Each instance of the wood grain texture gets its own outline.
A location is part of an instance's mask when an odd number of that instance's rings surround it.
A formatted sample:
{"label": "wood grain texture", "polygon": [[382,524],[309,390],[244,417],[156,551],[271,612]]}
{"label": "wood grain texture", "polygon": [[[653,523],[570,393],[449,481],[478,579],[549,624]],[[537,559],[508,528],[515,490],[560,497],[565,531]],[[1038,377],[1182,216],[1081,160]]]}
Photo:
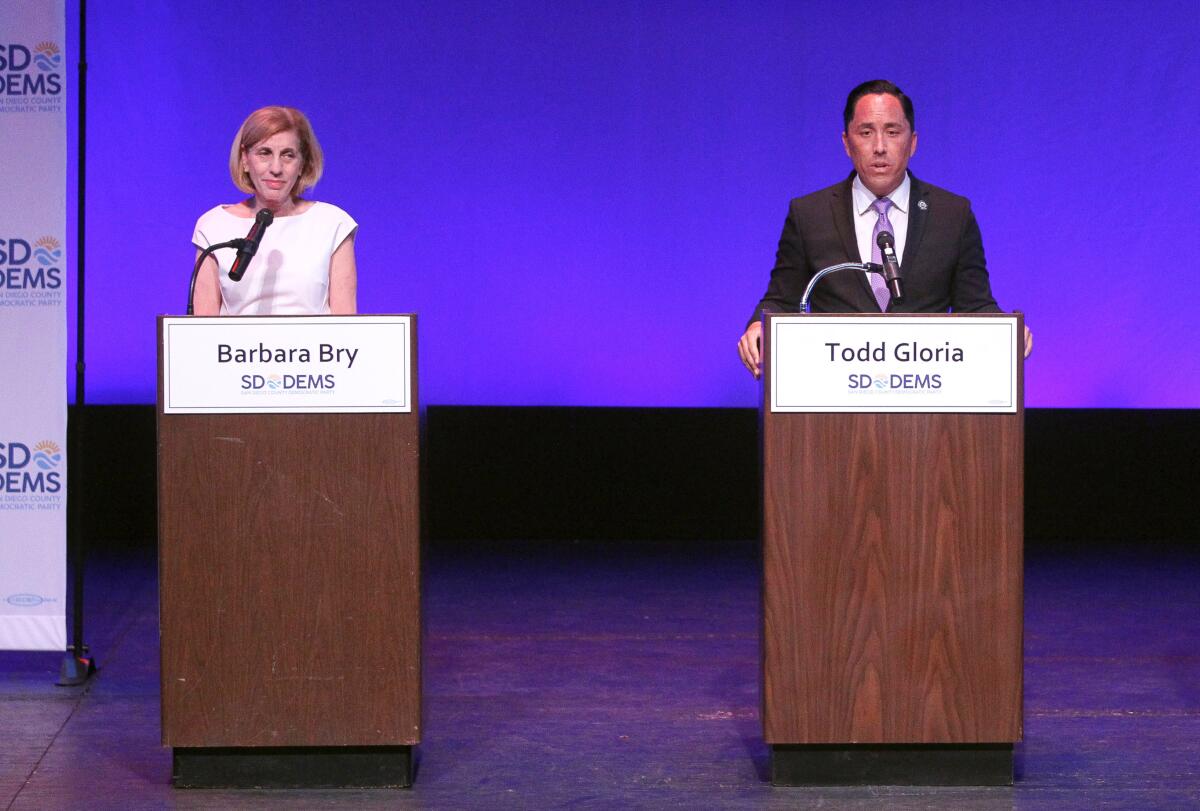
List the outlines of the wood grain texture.
{"label": "wood grain texture", "polygon": [[163,415],[158,416],[159,565],[163,744],[182,747],[270,746],[411,745],[419,742],[421,719],[419,503],[419,428],[415,382],[411,414],[295,414]]}
{"label": "wood grain texture", "polygon": [[879,743],[985,743],[1018,741],[1021,735],[1022,664],[1023,414],[777,414],[764,412],[763,720],[765,741],[774,744]]}

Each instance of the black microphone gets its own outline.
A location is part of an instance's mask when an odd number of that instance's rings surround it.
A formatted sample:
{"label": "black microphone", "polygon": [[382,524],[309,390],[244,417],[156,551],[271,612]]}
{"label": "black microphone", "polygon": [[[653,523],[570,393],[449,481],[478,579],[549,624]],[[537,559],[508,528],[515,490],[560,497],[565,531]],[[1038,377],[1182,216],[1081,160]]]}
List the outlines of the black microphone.
{"label": "black microphone", "polygon": [[903,301],[903,290],[899,264],[896,254],[893,234],[887,231],[881,231],[875,239],[881,252],[884,279],[887,284],[892,300],[897,303]]}
{"label": "black microphone", "polygon": [[266,209],[261,209],[256,215],[254,224],[239,249],[231,269],[227,275],[230,280],[237,282],[242,278],[251,260],[256,254],[263,234],[273,220],[273,213]]}

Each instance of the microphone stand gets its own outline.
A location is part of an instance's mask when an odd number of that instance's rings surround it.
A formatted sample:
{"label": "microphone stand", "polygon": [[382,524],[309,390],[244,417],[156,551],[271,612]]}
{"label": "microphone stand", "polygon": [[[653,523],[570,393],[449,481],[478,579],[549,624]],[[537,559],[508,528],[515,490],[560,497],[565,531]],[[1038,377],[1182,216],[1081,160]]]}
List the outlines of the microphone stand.
{"label": "microphone stand", "polygon": [[859,263],[849,262],[827,267],[816,273],[807,286],[801,300],[799,312],[803,314],[809,313],[809,300],[812,292],[817,283],[825,276],[841,270],[855,270],[883,275],[885,270],[881,265],[873,263]]}
{"label": "microphone stand", "polygon": [[203,250],[198,257],[193,269],[190,280],[186,311],[186,315],[190,316],[194,314],[194,295],[196,282],[200,268],[207,257],[218,249],[229,248],[241,249],[246,244],[246,239],[238,238],[228,241],[211,245]]}
{"label": "microphone stand", "polygon": [[71,638],[60,666],[58,686],[79,686],[85,684],[97,669],[96,661],[84,639],[84,593],[87,550],[84,528],[85,495],[84,476],[84,461],[86,398],[85,316],[86,312],[85,279],[86,145],[87,71],[87,0],[80,0],[78,7],[78,30],[77,153],[76,324],[75,401],[67,420],[67,456],[69,461],[67,477],[67,529],[68,565],[73,587],[71,594],[72,618]]}

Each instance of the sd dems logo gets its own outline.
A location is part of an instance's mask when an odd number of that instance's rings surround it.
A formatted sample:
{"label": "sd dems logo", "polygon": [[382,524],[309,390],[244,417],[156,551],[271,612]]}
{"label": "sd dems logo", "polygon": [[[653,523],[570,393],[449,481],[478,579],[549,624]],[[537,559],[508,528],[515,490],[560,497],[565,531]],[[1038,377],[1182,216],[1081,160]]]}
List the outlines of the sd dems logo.
{"label": "sd dems logo", "polygon": [[50,41],[41,41],[32,47],[17,43],[0,43],[0,112],[56,112],[61,110],[64,84],[62,68],[63,64],[63,55],[58,45]]}
{"label": "sd dems logo", "polygon": [[40,469],[46,471],[60,468],[63,458],[60,448],[54,442],[47,440],[43,440],[34,446],[34,452],[32,458],[34,464]]}
{"label": "sd dems logo", "polygon": [[56,267],[60,265],[63,255],[63,251],[59,242],[51,236],[44,236],[35,241],[34,257],[39,265],[43,267]]}
{"label": "sd dems logo", "polygon": [[38,44],[35,48],[34,62],[38,69],[45,73],[52,74],[56,73],[62,65],[62,56],[57,45],[52,42],[45,41]]}
{"label": "sd dems logo", "polygon": [[336,388],[335,374],[328,373],[319,375],[303,374],[280,374],[272,373],[267,375],[255,374],[242,375],[240,387],[243,394],[266,393],[280,393],[296,391],[318,391],[332,393]]}
{"label": "sd dems logo", "polygon": [[32,306],[61,304],[64,295],[63,286],[64,276],[63,267],[64,251],[59,240],[51,236],[43,236],[33,241],[19,237],[0,238],[0,306]]}
{"label": "sd dems logo", "polygon": [[64,458],[60,447],[52,440],[42,440],[31,446],[20,441],[0,442],[0,509],[35,510],[61,508],[64,482]]}
{"label": "sd dems logo", "polygon": [[905,391],[938,390],[942,388],[943,383],[941,374],[906,374],[886,373],[872,376],[867,374],[849,374],[847,389],[854,390]]}

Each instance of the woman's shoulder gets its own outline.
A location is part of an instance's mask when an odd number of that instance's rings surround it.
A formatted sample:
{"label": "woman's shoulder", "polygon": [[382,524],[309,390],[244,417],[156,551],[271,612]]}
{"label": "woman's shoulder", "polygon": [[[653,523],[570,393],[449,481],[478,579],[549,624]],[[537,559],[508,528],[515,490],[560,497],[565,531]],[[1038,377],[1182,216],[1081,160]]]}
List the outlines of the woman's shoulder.
{"label": "woman's shoulder", "polygon": [[302,216],[308,224],[317,226],[324,233],[332,233],[337,244],[357,230],[358,224],[348,213],[339,207],[329,203],[315,202]]}
{"label": "woman's shoulder", "polygon": [[193,243],[201,247],[244,235],[246,229],[245,220],[227,211],[232,206],[218,205],[200,215],[196,222],[193,233]]}
{"label": "woman's shoulder", "polygon": [[235,204],[219,204],[203,213],[197,220],[197,225],[228,221],[228,220],[249,219],[234,212],[242,204],[239,203]]}
{"label": "woman's shoulder", "polygon": [[345,221],[354,222],[353,218],[343,209],[336,205],[330,203],[318,201],[314,201],[306,213],[318,218],[339,221]]}

